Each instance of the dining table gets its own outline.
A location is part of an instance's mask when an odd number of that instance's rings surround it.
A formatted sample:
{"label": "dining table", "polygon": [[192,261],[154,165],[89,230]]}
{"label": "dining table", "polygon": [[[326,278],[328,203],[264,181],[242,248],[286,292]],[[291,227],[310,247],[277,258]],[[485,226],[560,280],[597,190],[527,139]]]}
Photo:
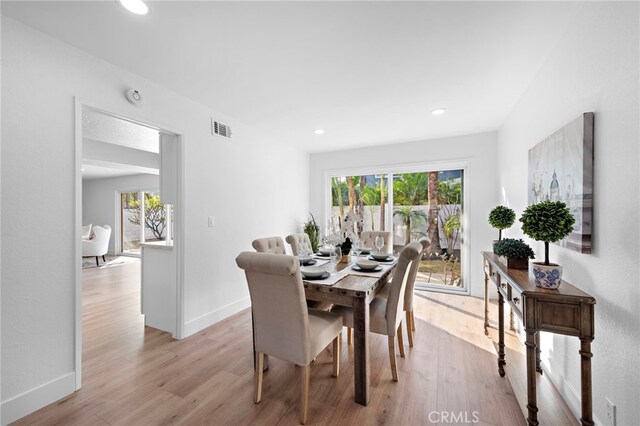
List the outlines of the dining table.
{"label": "dining table", "polygon": [[[387,282],[396,265],[396,258],[391,256],[388,262],[380,262],[381,270],[374,272],[358,271],[353,268],[355,260],[344,263],[338,263],[331,276],[323,280],[311,280],[303,277],[303,283],[307,300],[330,303],[336,305],[347,306],[353,309],[354,325],[353,332],[354,376],[355,402],[364,406],[368,405],[370,398],[369,329],[370,314],[369,309],[370,303]],[[316,255],[318,263],[322,262],[322,256]],[[327,264],[328,269],[332,268],[332,264]]]}

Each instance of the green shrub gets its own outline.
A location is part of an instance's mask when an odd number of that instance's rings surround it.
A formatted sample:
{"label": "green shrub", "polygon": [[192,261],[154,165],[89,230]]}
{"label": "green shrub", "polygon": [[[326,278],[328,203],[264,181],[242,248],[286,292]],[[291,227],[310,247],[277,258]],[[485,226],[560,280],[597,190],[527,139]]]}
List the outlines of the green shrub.
{"label": "green shrub", "polygon": [[499,240],[501,240],[501,234],[502,230],[508,228],[512,226],[516,218],[515,213],[513,210],[505,206],[500,205],[495,207],[490,213],[489,218],[489,222],[491,226],[499,230]]}
{"label": "green shrub", "polygon": [[494,254],[514,259],[528,258],[535,259],[535,254],[531,247],[521,239],[514,239],[506,238],[495,243],[493,249]]}
{"label": "green shrub", "polygon": [[548,253],[549,249],[549,243],[558,241],[566,237],[572,233],[575,220],[565,203],[560,201],[554,202],[548,201],[544,201],[533,205],[526,208],[521,217],[522,229],[525,234],[535,240],[544,242],[545,246],[545,265],[549,265]]}
{"label": "green shrub", "polygon": [[316,222],[314,216],[309,212],[310,218],[303,226],[303,230],[309,237],[312,247],[314,253],[318,251],[319,233],[319,227]]}

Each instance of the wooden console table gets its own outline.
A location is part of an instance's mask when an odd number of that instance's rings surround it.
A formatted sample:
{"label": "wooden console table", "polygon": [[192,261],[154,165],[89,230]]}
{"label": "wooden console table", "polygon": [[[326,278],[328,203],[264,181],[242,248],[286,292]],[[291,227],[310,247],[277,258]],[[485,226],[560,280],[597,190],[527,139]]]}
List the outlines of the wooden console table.
{"label": "wooden console table", "polygon": [[484,329],[488,336],[488,284],[490,279],[496,286],[498,291],[498,371],[502,378],[505,374],[504,314],[503,309],[505,301],[522,321],[526,334],[527,396],[528,425],[538,425],[537,414],[536,371],[542,373],[540,365],[539,332],[541,331],[579,337],[581,344],[580,349],[581,363],[582,425],[594,425],[592,413],[591,343],[594,338],[594,311],[595,299],[572,285],[564,281],[557,290],[538,288],[529,277],[528,270],[508,269],[492,252],[482,252],[484,260],[485,300]]}

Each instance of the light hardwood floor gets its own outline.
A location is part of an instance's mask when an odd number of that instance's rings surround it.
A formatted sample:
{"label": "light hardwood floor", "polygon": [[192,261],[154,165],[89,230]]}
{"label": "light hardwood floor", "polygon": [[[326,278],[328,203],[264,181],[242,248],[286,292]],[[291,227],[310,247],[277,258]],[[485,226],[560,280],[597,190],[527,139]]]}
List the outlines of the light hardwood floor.
{"label": "light hardwood floor", "polygon": [[[169,334],[143,326],[143,318],[139,312],[139,261],[130,262],[116,266],[84,270],[83,291],[83,324],[84,328],[83,385],[81,390],[20,420],[17,424],[55,425],[93,425],[116,424],[140,425],[181,424],[199,425],[203,424],[298,424],[298,389],[294,366],[271,357],[270,369],[265,373],[262,402],[254,405],[250,312],[245,310],[182,341],[172,340]],[[339,378],[332,378],[332,351],[328,347],[312,365],[309,416],[309,424],[377,424],[400,425],[441,424],[468,424],[477,417],[479,425],[523,425],[525,421],[509,381],[498,376],[494,343],[482,333],[482,300],[468,297],[419,292],[415,300],[416,335],[414,348],[406,347],[407,358],[397,358],[400,382],[392,382],[386,337],[372,334],[370,339],[371,379],[371,403],[365,408],[353,402],[352,348],[343,340]],[[553,424],[574,424],[554,418]],[[452,413],[456,416],[459,421],[450,422]]]}

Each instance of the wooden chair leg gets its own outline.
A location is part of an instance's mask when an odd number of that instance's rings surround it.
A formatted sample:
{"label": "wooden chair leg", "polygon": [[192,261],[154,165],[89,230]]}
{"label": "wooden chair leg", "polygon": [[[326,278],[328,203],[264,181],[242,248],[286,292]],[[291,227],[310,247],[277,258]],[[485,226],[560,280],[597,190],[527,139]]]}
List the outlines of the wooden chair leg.
{"label": "wooden chair leg", "polygon": [[388,336],[388,344],[391,369],[393,380],[393,381],[397,382],[398,380],[398,375],[396,363],[395,346],[394,336]]}
{"label": "wooden chair leg", "polygon": [[347,328],[347,343],[348,345],[352,345],[352,328],[348,327]]}
{"label": "wooden chair leg", "polygon": [[411,327],[412,331],[415,331],[416,329],[415,324],[415,320],[414,313],[413,309],[409,312],[411,312]]}
{"label": "wooden chair leg", "polygon": [[264,354],[260,352],[256,352],[256,366],[254,374],[255,378],[255,386],[254,401],[257,405],[261,400],[262,390],[263,374]]}
{"label": "wooden chair leg", "polygon": [[300,413],[299,420],[302,425],[306,424],[308,415],[308,401],[309,395],[310,373],[310,365],[305,366],[301,367],[296,365],[296,369],[299,371],[300,381],[300,387],[301,392],[300,399]]}
{"label": "wooden chair leg", "polygon": [[412,326],[411,311],[406,311],[406,322],[407,334],[410,348],[414,346],[413,335]]}
{"label": "wooden chair leg", "polygon": [[340,349],[342,332],[333,340],[333,374],[334,378],[339,376],[340,364]]}
{"label": "wooden chair leg", "polygon": [[401,357],[405,357],[404,343],[403,338],[402,323],[400,323],[399,328],[398,326],[397,333],[399,350]]}

